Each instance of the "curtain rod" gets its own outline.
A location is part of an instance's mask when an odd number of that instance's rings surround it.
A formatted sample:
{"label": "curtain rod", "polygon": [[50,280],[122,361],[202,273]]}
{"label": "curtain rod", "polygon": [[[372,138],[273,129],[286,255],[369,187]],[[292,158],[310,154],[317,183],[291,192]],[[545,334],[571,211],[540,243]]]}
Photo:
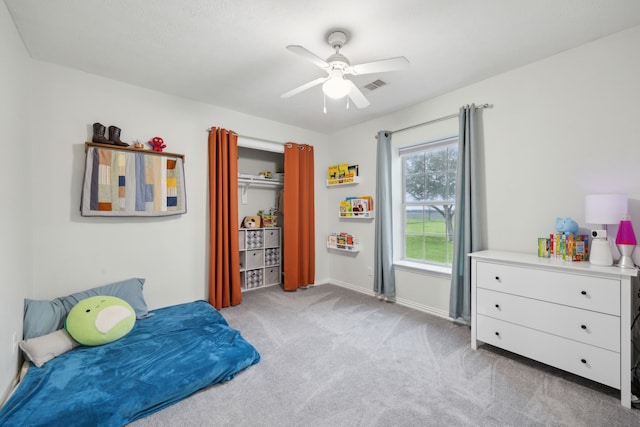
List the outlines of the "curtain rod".
{"label": "curtain rod", "polygon": [[[390,132],[392,134],[404,131],[418,127],[454,118],[459,116],[459,112],[454,114],[452,114],[431,120],[410,126]],[[484,104],[476,105],[476,109],[492,108],[492,104],[488,104]]]}
{"label": "curtain rod", "polygon": [[[250,136],[239,134],[234,131],[230,131],[235,134],[239,137],[256,140],[265,142],[278,144],[280,145],[284,145],[285,143],[280,141],[276,141],[270,140],[263,138]],[[205,131],[210,132],[212,128],[209,128]],[[229,132],[229,129],[225,131]]]}

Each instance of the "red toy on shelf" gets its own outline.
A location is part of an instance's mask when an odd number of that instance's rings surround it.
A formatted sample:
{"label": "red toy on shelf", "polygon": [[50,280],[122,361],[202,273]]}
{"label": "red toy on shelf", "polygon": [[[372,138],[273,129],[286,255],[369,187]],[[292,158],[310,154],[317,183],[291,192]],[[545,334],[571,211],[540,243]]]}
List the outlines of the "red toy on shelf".
{"label": "red toy on shelf", "polygon": [[163,139],[159,137],[155,137],[148,141],[148,143],[152,148],[153,151],[162,152],[165,147],[166,149],[166,145],[164,143]]}

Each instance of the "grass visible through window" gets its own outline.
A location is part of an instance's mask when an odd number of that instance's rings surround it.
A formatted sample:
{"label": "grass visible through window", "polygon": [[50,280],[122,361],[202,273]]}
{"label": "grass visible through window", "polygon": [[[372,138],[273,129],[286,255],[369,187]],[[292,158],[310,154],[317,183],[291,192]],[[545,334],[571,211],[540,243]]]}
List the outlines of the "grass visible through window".
{"label": "grass visible through window", "polygon": [[446,228],[444,219],[436,220],[424,220],[421,218],[407,218],[405,225],[405,258],[421,262],[433,263],[445,265],[451,265],[451,261],[453,257],[453,242],[449,240],[446,234]]}

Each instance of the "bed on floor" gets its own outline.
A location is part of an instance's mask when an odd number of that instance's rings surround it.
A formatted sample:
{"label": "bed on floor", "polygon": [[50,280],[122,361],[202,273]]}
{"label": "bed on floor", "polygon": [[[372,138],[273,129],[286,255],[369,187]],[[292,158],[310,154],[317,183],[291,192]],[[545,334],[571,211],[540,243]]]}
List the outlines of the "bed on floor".
{"label": "bed on floor", "polygon": [[[98,346],[76,346],[44,362],[33,357],[41,366],[37,367],[31,362],[26,374],[4,406],[0,410],[0,426],[14,426],[58,425],[73,426],[99,425],[104,426],[120,426],[153,413],[184,398],[205,387],[232,379],[240,371],[259,362],[260,356],[254,347],[244,339],[238,331],[230,327],[220,313],[204,300],[147,311],[145,306],[141,311],[135,306],[138,319],[129,333],[116,341]],[[26,312],[37,309],[26,305]]]}

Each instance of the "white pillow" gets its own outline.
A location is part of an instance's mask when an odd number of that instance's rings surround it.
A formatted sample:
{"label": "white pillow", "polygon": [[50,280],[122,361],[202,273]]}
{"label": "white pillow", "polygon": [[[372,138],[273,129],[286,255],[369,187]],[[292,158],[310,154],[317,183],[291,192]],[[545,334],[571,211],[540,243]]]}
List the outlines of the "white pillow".
{"label": "white pillow", "polygon": [[60,329],[51,333],[34,338],[20,341],[19,345],[24,355],[25,359],[30,360],[36,367],[40,367],[52,359],[66,352],[71,350],[79,345],[64,329]]}

